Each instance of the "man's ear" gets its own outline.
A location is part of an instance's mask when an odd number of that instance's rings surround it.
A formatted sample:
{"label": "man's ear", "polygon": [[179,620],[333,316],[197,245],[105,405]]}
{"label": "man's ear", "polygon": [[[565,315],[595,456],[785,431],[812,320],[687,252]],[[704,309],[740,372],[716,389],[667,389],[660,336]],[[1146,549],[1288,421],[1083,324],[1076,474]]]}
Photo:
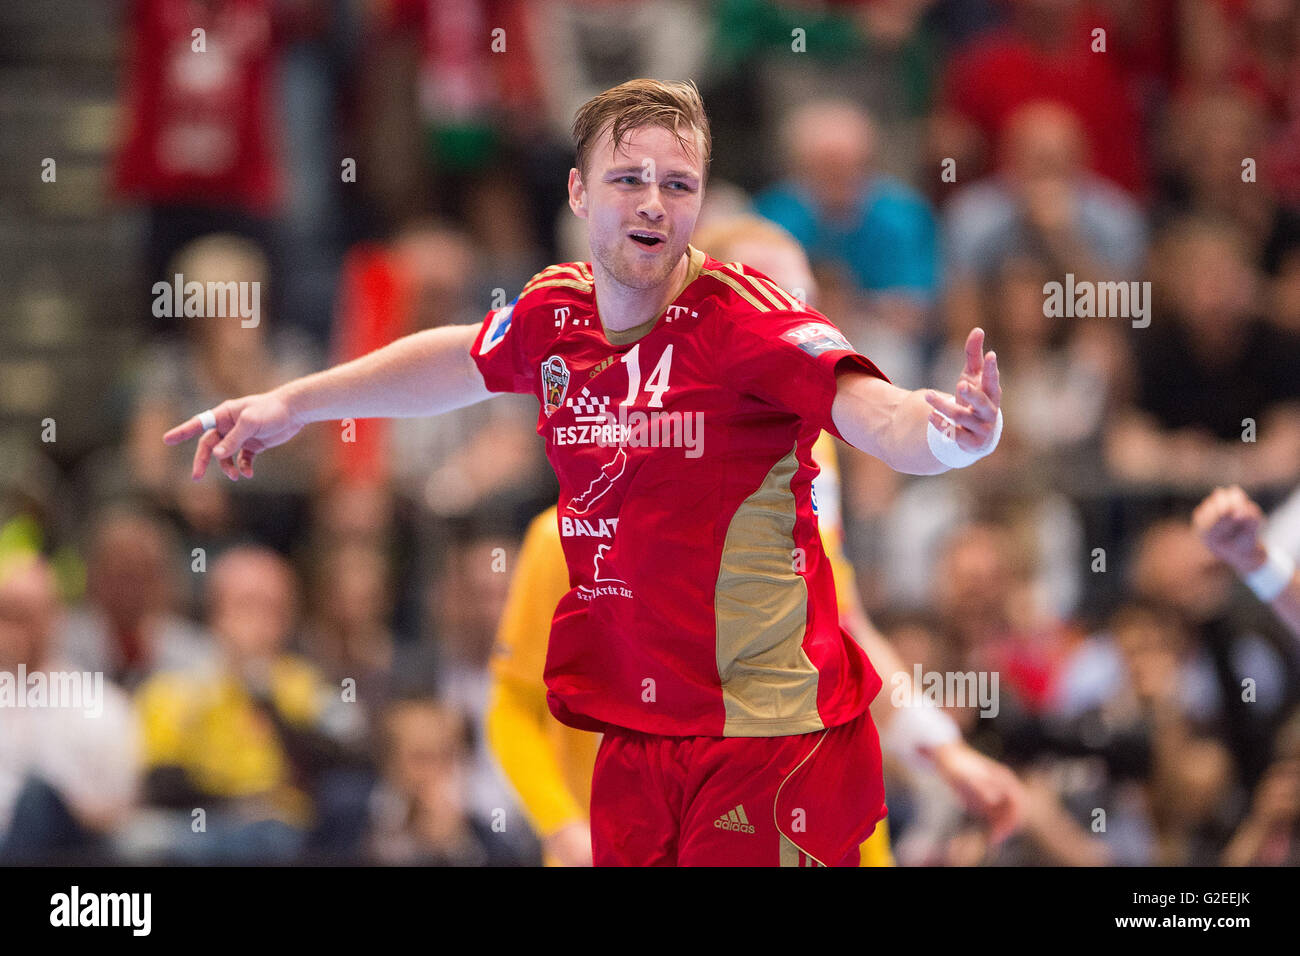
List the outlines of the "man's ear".
{"label": "man's ear", "polygon": [[571,168],[568,182],[569,204],[576,216],[583,219],[587,219],[586,194],[581,174],[577,168]]}

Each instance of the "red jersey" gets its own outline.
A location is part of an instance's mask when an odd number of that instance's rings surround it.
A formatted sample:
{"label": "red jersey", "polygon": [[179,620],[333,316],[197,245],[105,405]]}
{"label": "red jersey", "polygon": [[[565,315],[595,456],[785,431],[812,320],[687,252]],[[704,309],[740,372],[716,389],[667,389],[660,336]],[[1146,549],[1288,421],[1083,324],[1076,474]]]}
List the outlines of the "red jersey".
{"label": "red jersey", "polygon": [[[115,181],[119,193],[151,203],[197,203],[236,205],[256,214],[266,214],[279,198],[274,137],[272,0],[229,0],[205,4],[166,0],[138,0],[131,6],[131,51],[128,57],[125,100],[126,136],[116,162]],[[195,52],[194,29],[204,28],[203,52]]]}
{"label": "red jersey", "polygon": [[656,319],[624,332],[606,332],[598,316],[592,271],[586,262],[552,266],[531,279],[514,302],[486,316],[472,353],[490,390],[534,393],[541,401],[537,426],[560,485],[558,517],[571,589],[555,609],[545,671],[549,706],[558,721],[580,729],[601,730],[607,724],[652,734],[768,737],[810,732],[848,722],[868,707],[882,683],[858,644],[839,626],[832,570],[819,538],[811,481],[818,471],[810,451],[823,428],[839,437],[831,418],[837,367],[844,363],[885,378],[824,316],[806,307],[763,275],[738,263],[724,264],[689,247],[690,267],[683,289]]}

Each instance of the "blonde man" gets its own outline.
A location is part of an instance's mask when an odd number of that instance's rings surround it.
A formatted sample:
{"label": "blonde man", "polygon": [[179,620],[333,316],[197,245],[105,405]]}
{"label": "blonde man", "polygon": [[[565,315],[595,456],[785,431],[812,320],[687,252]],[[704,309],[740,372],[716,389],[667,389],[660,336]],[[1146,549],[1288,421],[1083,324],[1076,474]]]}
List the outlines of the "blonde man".
{"label": "blonde man", "polygon": [[172,444],[199,437],[192,474],[200,478],[214,456],[230,480],[251,477],[253,455],[289,440],[311,420],[437,414],[505,392],[531,392],[542,404],[537,426],[560,484],[560,525],[571,588],[554,612],[545,676],[551,713],[571,727],[604,732],[592,784],[593,856],[599,865],[859,865],[861,844],[885,815],[881,746],[868,709],[883,683],[864,652],[840,627],[831,568],[819,538],[812,502],[812,447],[824,429],[906,474],[934,474],[973,464],[996,448],[1002,425],[998,364],[979,329],[972,330],[954,392],[899,389],[832,324],[755,269],[720,262],[689,244],[700,212],[711,148],[708,119],[695,85],[643,79],[623,83],[584,103],[573,123],[578,161],[568,180],[569,207],[586,222],[592,261],[557,264],[534,276],[513,303],[487,313],[481,327],[437,327],[410,335],[353,362],[206,410],[163,436]]}
{"label": "blonde man", "polygon": [[[600,736],[561,725],[548,711],[543,674],[552,613],[569,588],[556,508],[538,514],[529,527],[518,560],[492,664],[494,683],[487,727],[492,748],[518,792],[533,825],[543,839],[550,865],[591,865],[589,810],[591,778]],[[822,544],[833,567],[836,597],[842,625],[862,644],[879,673],[910,679],[896,653],[865,616],[858,596],[854,572],[843,551],[838,458],[833,438],[824,432],[813,448],[813,458],[821,470],[813,485]],[[718,260],[744,262],[806,301],[816,302],[815,281],[802,248],[784,229],[760,217],[742,214],[711,222],[697,229],[692,241]],[[981,757],[958,739],[949,721],[930,716],[945,740],[934,760],[947,779],[991,818],[997,835],[1004,835],[1014,823],[1022,799],[1020,786],[1010,771]],[[921,759],[924,732],[907,735],[888,693],[880,693],[872,703],[872,716],[885,733],[885,745],[897,740],[909,760]],[[887,823],[883,821],[860,848],[862,866],[893,866]],[[904,713],[903,726],[913,717]]]}

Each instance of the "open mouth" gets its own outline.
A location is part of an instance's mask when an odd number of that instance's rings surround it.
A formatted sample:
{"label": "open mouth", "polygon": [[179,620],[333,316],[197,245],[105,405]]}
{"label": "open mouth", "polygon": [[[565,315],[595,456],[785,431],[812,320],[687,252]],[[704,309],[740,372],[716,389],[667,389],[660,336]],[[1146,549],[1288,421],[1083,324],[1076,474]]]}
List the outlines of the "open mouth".
{"label": "open mouth", "polygon": [[664,243],[665,241],[662,237],[649,233],[634,232],[629,234],[629,238],[647,248],[652,248]]}

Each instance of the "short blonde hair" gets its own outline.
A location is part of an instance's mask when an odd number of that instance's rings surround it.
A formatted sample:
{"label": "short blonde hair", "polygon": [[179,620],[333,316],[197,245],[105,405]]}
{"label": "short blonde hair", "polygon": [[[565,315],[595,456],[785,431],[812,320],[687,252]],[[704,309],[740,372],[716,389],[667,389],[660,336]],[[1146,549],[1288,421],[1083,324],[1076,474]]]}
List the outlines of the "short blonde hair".
{"label": "short blonde hair", "polygon": [[711,131],[699,91],[693,81],[665,82],[652,79],[634,79],[604,91],[586,102],[577,112],[571,129],[577,152],[576,166],[584,176],[594,145],[608,126],[616,152],[632,130],[648,126],[656,126],[672,132],[684,148],[696,148],[683,133],[682,126],[699,131],[702,136],[702,163],[706,173],[711,156]]}

